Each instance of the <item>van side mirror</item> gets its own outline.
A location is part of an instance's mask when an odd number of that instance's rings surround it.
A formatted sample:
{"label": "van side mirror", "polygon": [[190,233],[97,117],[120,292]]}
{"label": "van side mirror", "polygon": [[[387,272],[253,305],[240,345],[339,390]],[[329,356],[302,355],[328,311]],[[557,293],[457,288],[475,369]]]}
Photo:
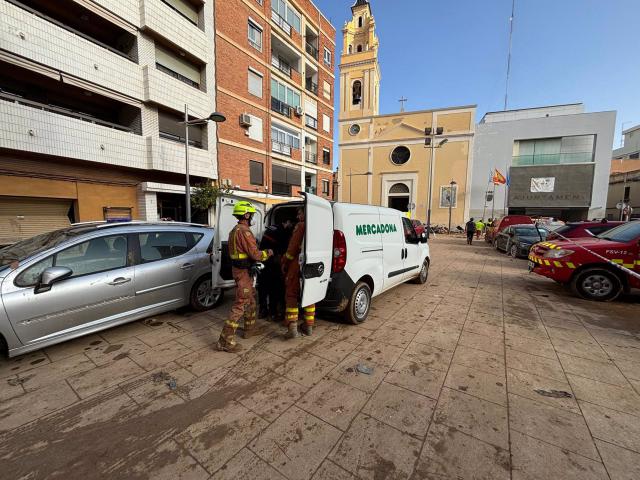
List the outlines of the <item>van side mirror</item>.
{"label": "van side mirror", "polygon": [[428,241],[427,236],[425,232],[424,232],[420,235],[419,242],[424,244],[428,243]]}
{"label": "van side mirror", "polygon": [[34,292],[36,294],[44,293],[50,291],[53,285],[68,278],[73,274],[72,270],[66,267],[51,267],[44,270],[40,276],[40,280],[36,286]]}

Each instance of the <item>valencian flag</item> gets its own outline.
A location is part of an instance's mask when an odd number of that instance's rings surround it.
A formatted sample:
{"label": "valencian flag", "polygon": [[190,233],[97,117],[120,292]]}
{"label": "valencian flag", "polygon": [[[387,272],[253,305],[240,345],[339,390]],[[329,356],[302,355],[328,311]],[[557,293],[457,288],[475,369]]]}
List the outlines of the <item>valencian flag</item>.
{"label": "valencian flag", "polygon": [[496,168],[493,177],[493,181],[494,185],[505,185],[507,182],[507,180],[503,174],[497,169]]}

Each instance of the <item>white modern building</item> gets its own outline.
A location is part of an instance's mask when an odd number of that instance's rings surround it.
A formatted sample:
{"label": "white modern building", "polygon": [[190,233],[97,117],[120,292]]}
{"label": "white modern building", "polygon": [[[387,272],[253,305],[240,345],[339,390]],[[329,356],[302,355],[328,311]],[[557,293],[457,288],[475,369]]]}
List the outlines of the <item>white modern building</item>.
{"label": "white modern building", "polygon": [[[616,111],[587,113],[583,104],[571,104],[536,108],[487,113],[477,126],[476,131],[471,199],[471,215],[477,218],[503,215],[507,213],[555,217],[567,220],[576,220],[605,217],[610,167],[616,116]],[[494,186],[489,178],[496,169],[508,179],[508,185]]]}
{"label": "white modern building", "polygon": [[[76,221],[100,220],[113,217],[154,220],[163,217],[184,220],[185,149],[184,111],[187,104],[191,119],[207,117],[215,110],[214,14],[211,0],[0,0],[0,245]],[[190,130],[190,171],[193,184],[217,178],[216,125],[210,123]]]}

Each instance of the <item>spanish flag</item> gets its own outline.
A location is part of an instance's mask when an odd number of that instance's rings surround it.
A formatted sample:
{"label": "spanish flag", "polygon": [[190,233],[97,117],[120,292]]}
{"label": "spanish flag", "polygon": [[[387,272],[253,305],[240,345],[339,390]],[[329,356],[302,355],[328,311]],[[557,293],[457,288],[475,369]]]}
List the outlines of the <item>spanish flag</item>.
{"label": "spanish flag", "polygon": [[505,185],[507,182],[507,180],[503,174],[497,169],[495,169],[493,177],[493,181],[494,185]]}

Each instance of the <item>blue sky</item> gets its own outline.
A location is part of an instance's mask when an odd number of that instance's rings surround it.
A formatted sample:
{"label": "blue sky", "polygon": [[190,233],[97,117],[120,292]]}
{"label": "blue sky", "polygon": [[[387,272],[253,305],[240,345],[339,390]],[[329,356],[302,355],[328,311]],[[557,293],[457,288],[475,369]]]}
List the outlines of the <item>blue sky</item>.
{"label": "blue sky", "polygon": [[[640,0],[516,0],[509,108],[522,108],[555,104],[584,102],[588,111],[618,110],[615,147],[619,147],[621,126],[625,121],[625,129],[640,122],[640,37],[639,33]],[[511,0],[371,0],[380,41],[381,85],[381,113],[398,112],[400,96],[408,97],[407,110],[415,110],[477,103],[479,120],[486,111],[503,110]],[[313,0],[337,29],[337,51],[342,49],[342,27],[351,14],[350,10],[353,0]]]}

